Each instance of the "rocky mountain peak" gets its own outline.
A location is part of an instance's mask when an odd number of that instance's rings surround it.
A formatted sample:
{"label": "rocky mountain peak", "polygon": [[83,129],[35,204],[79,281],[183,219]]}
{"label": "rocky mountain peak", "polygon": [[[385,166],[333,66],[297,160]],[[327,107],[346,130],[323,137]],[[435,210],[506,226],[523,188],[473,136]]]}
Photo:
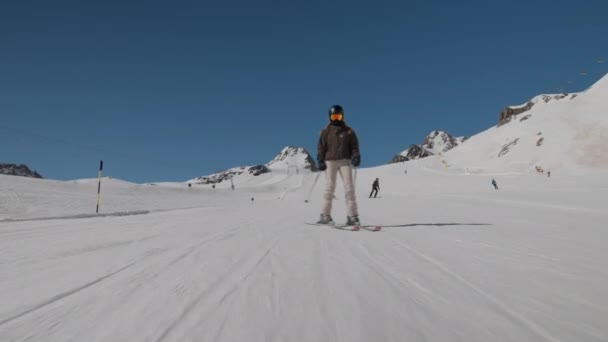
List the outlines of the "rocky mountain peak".
{"label": "rocky mountain peak", "polygon": [[413,144],[407,149],[393,157],[390,163],[402,162],[410,160],[423,158],[434,155],[446,152],[463,143],[467,139],[464,137],[459,137],[457,138],[444,131],[439,131],[435,130],[428,134],[420,145]]}
{"label": "rocky mountain peak", "polygon": [[0,174],[20,176],[26,177],[37,178],[43,178],[38,172],[30,170],[28,166],[21,164],[6,164],[0,163]]}

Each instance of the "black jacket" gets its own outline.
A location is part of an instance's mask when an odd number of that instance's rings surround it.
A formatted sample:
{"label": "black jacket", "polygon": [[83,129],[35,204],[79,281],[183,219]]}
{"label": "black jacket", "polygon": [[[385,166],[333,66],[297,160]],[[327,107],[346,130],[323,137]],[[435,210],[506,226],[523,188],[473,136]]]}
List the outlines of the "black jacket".
{"label": "black jacket", "polygon": [[349,160],[356,156],[360,157],[359,151],[358,138],[353,129],[344,124],[338,125],[331,124],[321,131],[317,148],[317,161],[322,162],[329,160],[338,160],[347,159]]}

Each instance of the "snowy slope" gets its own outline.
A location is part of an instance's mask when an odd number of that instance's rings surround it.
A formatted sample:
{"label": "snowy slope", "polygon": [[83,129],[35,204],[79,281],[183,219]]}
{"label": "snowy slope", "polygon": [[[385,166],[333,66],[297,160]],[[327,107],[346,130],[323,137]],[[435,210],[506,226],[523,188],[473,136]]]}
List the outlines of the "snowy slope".
{"label": "snowy slope", "polygon": [[[36,219],[19,222],[0,221],[0,341],[349,341],[608,341],[608,273],[605,268],[608,215],[604,200],[608,193],[606,172],[589,171],[586,178],[564,172],[548,178],[535,175],[514,175],[497,177],[501,191],[491,189],[490,178],[439,171],[422,164],[424,160],[357,170],[357,191],[362,222],[385,224],[383,232],[347,232],[303,224],[318,217],[324,175],[314,184],[316,173],[292,175],[279,171],[249,178],[247,185],[231,190],[225,181],[212,190],[209,185],[187,188],[184,183],[134,184],[105,178],[102,185],[102,210],[104,214],[135,212],[139,215],[73,218],[93,211],[96,193],[96,179],[67,182],[0,176],[0,219]],[[343,193],[339,185],[333,215],[341,223],[345,215]],[[366,199],[373,178],[380,177],[381,199]]]}
{"label": "snowy slope", "polygon": [[534,97],[526,103],[518,105],[508,106],[515,109],[517,108],[521,108],[532,105],[537,106],[557,101],[565,99],[566,100],[570,100],[575,98],[582,93],[573,93],[565,94],[541,94]]}
{"label": "snowy slope", "polygon": [[538,166],[546,170],[559,170],[585,168],[595,168],[604,169],[608,168],[608,146],[605,142],[608,137],[608,76],[605,76],[586,91],[560,99],[545,95],[537,97],[531,101],[535,103],[531,109],[514,117],[506,124],[492,128],[473,136],[462,145],[446,153],[444,157],[452,168],[480,172],[532,172]]}

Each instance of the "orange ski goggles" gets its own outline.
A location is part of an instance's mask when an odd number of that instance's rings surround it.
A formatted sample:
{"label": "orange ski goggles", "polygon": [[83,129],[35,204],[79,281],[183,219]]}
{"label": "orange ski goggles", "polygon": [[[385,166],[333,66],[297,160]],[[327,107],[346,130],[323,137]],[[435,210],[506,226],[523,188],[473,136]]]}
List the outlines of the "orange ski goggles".
{"label": "orange ski goggles", "polygon": [[330,116],[330,120],[333,121],[339,121],[343,120],[343,114],[331,114]]}

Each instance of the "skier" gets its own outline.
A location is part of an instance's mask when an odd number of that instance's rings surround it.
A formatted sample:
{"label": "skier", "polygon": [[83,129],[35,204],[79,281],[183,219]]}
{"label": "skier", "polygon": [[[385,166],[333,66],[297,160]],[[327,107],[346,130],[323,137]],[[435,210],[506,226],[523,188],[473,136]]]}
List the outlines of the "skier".
{"label": "skier", "polygon": [[379,180],[380,179],[376,178],[372,185],[372,190],[369,196],[369,198],[371,198],[373,193],[374,197],[375,199],[377,195],[379,190]]}
{"label": "skier", "polygon": [[497,183],[495,179],[493,179],[492,182],[492,184],[497,191],[498,189]]}
{"label": "skier", "polygon": [[324,199],[318,224],[327,224],[331,225],[335,224],[331,216],[332,202],[336,185],[337,173],[340,173],[344,187],[347,210],[347,218],[346,225],[352,225],[356,226],[360,225],[351,165],[357,168],[360,164],[360,157],[358,141],[357,137],[353,129],[346,125],[344,121],[344,109],[339,105],[333,105],[329,110],[329,124],[321,131],[317,148],[317,155],[318,167],[320,171],[325,171],[326,179],[326,188],[323,197]]}
{"label": "skier", "polygon": [[549,170],[547,173],[547,174],[548,179],[551,175],[551,173]]}

